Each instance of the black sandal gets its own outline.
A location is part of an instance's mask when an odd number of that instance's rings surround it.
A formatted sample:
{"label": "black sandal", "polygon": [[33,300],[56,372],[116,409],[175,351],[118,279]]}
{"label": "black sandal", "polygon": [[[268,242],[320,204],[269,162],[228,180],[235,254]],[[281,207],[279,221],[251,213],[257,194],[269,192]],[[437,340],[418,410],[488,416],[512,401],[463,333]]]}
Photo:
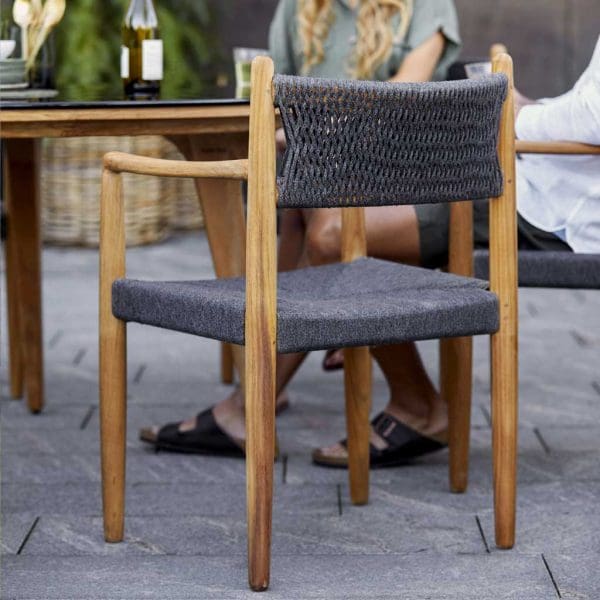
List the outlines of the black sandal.
{"label": "black sandal", "polygon": [[162,450],[183,453],[245,458],[244,440],[234,439],[221,429],[214,418],[212,407],[197,415],[195,428],[187,431],[179,431],[180,423],[171,423],[164,426],[156,433],[151,429],[140,429],[140,440],[153,445],[157,451]]}
{"label": "black sandal", "polygon": [[340,370],[344,368],[344,362],[343,355],[341,360],[336,361],[332,363],[329,362],[331,359],[340,349],[334,348],[326,351],[325,355],[322,362],[322,369],[327,372],[335,371]]}
{"label": "black sandal", "polygon": [[[411,463],[415,458],[447,448],[447,444],[423,435],[409,427],[391,415],[382,412],[374,418],[371,424],[373,429],[388,445],[385,449],[381,450],[370,444],[370,467],[374,469],[405,465]],[[315,449],[312,456],[313,460],[316,465],[332,468],[347,468],[348,464],[347,457],[334,457],[325,453],[320,449]],[[341,443],[345,448],[348,442],[344,440]]]}

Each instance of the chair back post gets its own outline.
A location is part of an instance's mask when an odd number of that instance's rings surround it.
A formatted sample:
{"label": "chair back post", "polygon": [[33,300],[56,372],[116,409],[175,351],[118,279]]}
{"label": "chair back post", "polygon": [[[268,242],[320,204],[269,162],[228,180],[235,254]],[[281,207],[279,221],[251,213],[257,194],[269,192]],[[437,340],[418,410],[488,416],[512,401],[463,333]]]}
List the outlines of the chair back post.
{"label": "chair back post", "polygon": [[492,403],[494,462],[494,482],[496,513],[496,544],[502,548],[512,547],[515,535],[515,506],[517,457],[518,365],[518,299],[517,294],[518,280],[515,172],[515,143],[513,81],[513,62],[508,54],[499,54],[493,60],[493,71],[507,75],[509,84],[507,96],[503,107],[499,133],[498,155],[504,179],[504,187],[501,196],[491,199],[489,219],[490,233],[490,289],[497,295],[499,303],[499,330],[491,336],[492,376]]}
{"label": "chair back post", "polygon": [[508,54],[508,52],[507,48],[504,44],[500,43],[494,43],[490,48],[490,60],[493,62],[496,58],[498,56],[501,54]]}
{"label": "chair back post", "polygon": [[277,276],[276,253],[276,205],[277,201],[276,178],[275,111],[273,99],[273,62],[268,57],[258,57],[252,62],[249,143],[246,274],[245,348],[246,352],[246,459],[247,476],[249,584],[254,591],[266,589],[269,581],[271,530],[275,421],[275,372],[276,350],[276,292]]}
{"label": "chair back post", "polygon": [[502,111],[498,147],[498,156],[504,180],[503,194],[499,197],[490,199],[490,213],[489,217],[490,239],[490,289],[498,295],[500,301],[501,327],[511,324],[515,326],[515,344],[516,339],[517,305],[517,233],[516,218],[515,132],[513,85],[513,67],[511,57],[507,54],[498,54],[493,61],[493,72],[505,74],[509,81],[509,87]]}
{"label": "chair back post", "polygon": [[351,262],[359,258],[365,257],[367,253],[365,214],[365,207],[347,207],[342,209],[341,255],[342,262]]}

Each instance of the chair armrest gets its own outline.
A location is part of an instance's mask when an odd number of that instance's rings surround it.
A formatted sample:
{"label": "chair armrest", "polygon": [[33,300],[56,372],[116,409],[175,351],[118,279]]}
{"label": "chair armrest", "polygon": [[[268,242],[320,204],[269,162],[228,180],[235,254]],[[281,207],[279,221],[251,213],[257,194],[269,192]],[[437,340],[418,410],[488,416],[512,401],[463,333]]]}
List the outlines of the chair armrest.
{"label": "chair armrest", "polygon": [[516,140],[516,152],[519,154],[545,154],[586,155],[600,154],[600,145],[594,145],[574,142],[554,141],[546,141],[542,142],[521,140]]}
{"label": "chair armrest", "polygon": [[122,173],[122,172],[165,177],[235,179],[246,180],[248,175],[248,160],[244,159],[221,161],[183,161],[159,159],[118,152],[109,152],[104,157],[104,167],[114,173]]}

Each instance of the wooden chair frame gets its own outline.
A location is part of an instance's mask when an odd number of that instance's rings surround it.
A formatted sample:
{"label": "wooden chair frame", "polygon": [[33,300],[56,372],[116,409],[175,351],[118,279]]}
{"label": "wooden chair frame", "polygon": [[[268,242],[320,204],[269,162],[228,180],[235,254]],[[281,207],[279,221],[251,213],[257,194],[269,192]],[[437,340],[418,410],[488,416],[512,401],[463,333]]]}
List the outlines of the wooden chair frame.
{"label": "wooden chair frame", "polygon": [[[253,62],[249,149],[249,159],[218,162],[184,162],[159,160],[114,153],[105,156],[102,191],[100,265],[100,393],[103,500],[105,539],[110,542],[122,541],[124,529],[126,394],[126,325],[111,313],[111,283],[125,276],[124,212],[121,197],[121,172],[130,172],[156,176],[248,179],[245,352],[246,441],[249,586],[254,590],[265,590],[269,585],[275,430],[275,408],[277,248],[276,230],[275,111],[273,93],[273,62],[262,56]],[[500,300],[500,329],[492,338],[495,497],[498,546],[511,547],[514,537],[517,400],[517,258],[514,177],[514,112],[512,94],[512,60],[504,53],[494,61],[494,71],[507,74],[510,84],[501,119],[499,158],[505,178],[504,195],[491,200],[491,288]],[[356,504],[366,504],[369,496],[369,418],[371,399],[371,360],[368,346],[345,349],[345,387],[351,500]],[[451,480],[467,481],[456,475],[468,445],[458,435],[469,422],[468,404],[463,401],[467,383],[457,372],[459,365],[470,364],[470,338],[444,341],[444,393],[449,400],[451,419],[460,425],[451,426]],[[349,262],[366,255],[364,208],[342,209],[342,261]],[[451,269],[471,275],[466,246],[472,251],[472,240],[465,239],[462,230],[470,218],[470,204],[465,202],[452,204],[452,232]]]}
{"label": "wooden chair frame", "polygon": [[[450,490],[456,493],[465,493],[468,483],[470,423],[472,391],[472,337],[440,340],[440,379],[441,393],[448,405],[449,417],[449,470]],[[509,499],[516,498],[516,473],[509,469],[499,467],[501,463],[509,465],[510,448],[516,445],[516,441],[509,446],[494,444],[494,462],[496,501],[496,540],[499,547],[508,548],[514,546],[515,530],[515,501]],[[448,271],[459,275],[473,276],[473,215],[471,202],[451,204],[449,230],[449,258]],[[515,140],[515,154],[550,154],[583,155],[600,154],[600,146],[573,142],[555,141],[535,141]],[[495,429],[500,426],[492,405],[494,440],[512,430],[516,439],[516,404],[512,411],[505,405],[506,411],[503,418],[506,429],[504,433]],[[505,45],[496,44],[491,47],[490,55],[492,60],[507,52]],[[492,290],[496,291],[491,269],[492,247],[490,239],[490,281]],[[510,457],[510,463],[516,460]]]}

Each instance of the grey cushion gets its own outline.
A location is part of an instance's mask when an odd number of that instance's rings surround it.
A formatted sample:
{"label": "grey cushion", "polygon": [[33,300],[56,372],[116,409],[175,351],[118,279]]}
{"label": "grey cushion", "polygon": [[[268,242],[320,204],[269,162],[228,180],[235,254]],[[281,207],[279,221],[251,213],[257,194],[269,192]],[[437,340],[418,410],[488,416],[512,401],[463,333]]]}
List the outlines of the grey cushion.
{"label": "grey cushion", "polygon": [[[375,345],[413,340],[491,333],[498,329],[498,309],[496,296],[486,290],[486,282],[374,259],[361,259],[352,263],[314,267],[278,274],[278,352],[306,351],[334,347]],[[244,344],[245,279],[241,278],[202,281],[154,282],[123,279],[113,284],[113,314],[122,320],[142,323],[239,344]]]}
{"label": "grey cushion", "polygon": [[279,75],[274,77],[275,101],[279,108],[286,136],[287,146],[278,183],[280,207],[320,207],[413,204],[482,199],[501,195],[502,177],[497,158],[497,139],[501,111],[507,88],[505,75],[495,74],[477,79],[450,82],[400,83],[320,79]]}
{"label": "grey cushion", "polygon": [[[561,288],[584,289],[600,289],[600,254],[581,254],[565,251],[519,251],[519,287],[528,287]],[[485,279],[489,278],[489,252],[483,250],[474,252],[475,270],[476,276]]]}

